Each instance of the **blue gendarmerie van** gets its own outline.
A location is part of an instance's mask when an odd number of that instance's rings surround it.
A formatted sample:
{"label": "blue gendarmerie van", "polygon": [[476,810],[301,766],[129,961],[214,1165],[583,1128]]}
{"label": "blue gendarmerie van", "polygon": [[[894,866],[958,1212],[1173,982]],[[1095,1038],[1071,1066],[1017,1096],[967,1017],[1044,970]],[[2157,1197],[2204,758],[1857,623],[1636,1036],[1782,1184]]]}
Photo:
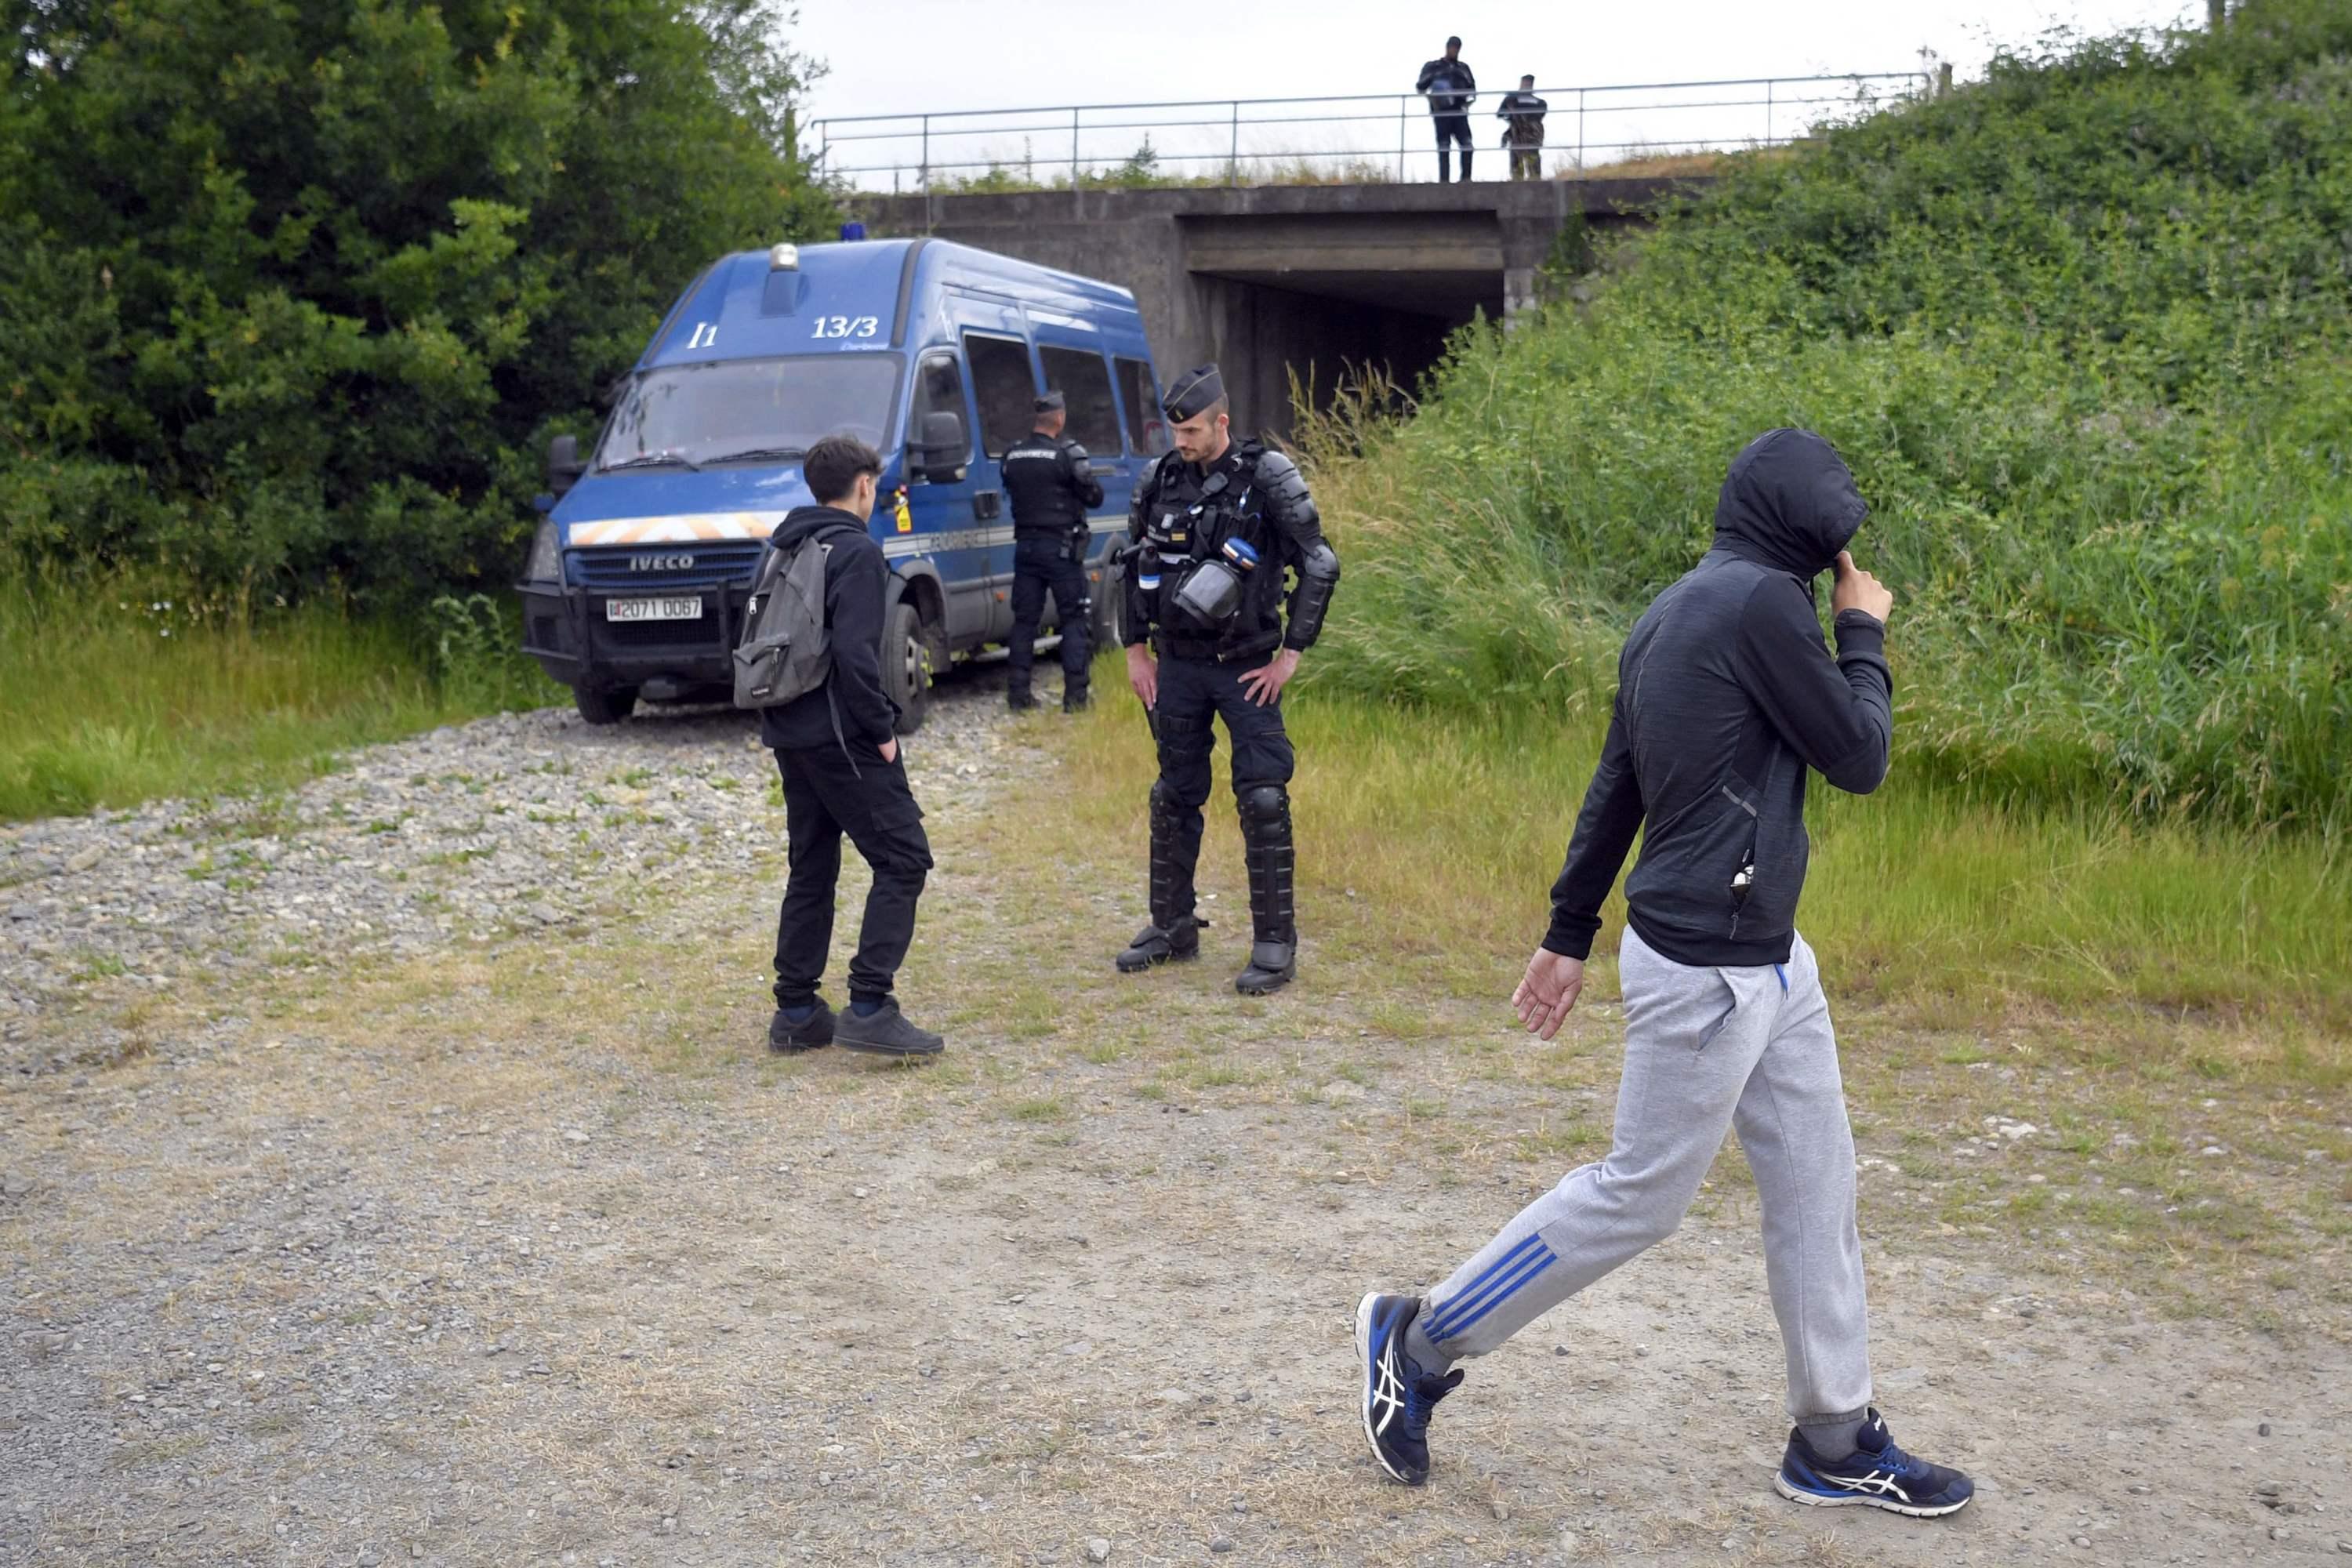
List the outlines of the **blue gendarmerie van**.
{"label": "blue gendarmerie van", "polygon": [[768,536],[789,510],[810,500],[798,459],[819,437],[846,431],[873,445],[886,460],[872,529],[894,572],[885,624],[884,676],[910,731],[923,720],[933,672],[1009,635],[1013,532],[1000,483],[1000,457],[1033,428],[1034,398],[1049,385],[1066,395],[1068,436],[1086,446],[1105,493],[1087,555],[1097,630],[1107,643],[1117,588],[1109,557],[1139,470],[1167,446],[1151,354],[1133,296],[1126,289],[941,240],[913,239],[777,247],[721,258],[685,290],[616,394],[602,436],[584,462],[572,437],[557,437],[549,453],[551,485],[522,584],[525,650],[573,691],[580,713],[593,724],[625,719],[639,699],[678,700],[726,694],[749,585]]}

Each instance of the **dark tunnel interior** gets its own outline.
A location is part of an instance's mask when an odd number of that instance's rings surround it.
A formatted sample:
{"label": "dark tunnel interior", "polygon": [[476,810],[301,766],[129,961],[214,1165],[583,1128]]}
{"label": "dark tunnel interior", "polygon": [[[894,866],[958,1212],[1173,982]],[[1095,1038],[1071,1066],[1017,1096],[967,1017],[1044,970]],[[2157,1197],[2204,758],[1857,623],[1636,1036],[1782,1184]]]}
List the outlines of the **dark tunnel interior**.
{"label": "dark tunnel interior", "polygon": [[1481,313],[1498,321],[1505,308],[1500,278],[1494,273],[1286,273],[1251,276],[1193,276],[1203,318],[1217,342],[1238,429],[1287,437],[1293,426],[1293,384],[1316,410],[1328,409],[1339,388],[1373,366],[1401,393],[1410,395],[1442,355],[1449,334]]}

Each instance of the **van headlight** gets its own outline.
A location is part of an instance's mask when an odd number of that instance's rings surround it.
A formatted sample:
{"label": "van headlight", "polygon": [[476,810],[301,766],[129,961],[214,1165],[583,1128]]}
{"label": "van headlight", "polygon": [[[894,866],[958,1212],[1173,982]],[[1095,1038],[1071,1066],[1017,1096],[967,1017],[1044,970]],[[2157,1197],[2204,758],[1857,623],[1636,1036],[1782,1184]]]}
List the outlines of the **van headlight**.
{"label": "van headlight", "polygon": [[537,529],[526,565],[525,579],[530,582],[555,582],[561,579],[561,556],[558,531],[551,520],[542,520]]}

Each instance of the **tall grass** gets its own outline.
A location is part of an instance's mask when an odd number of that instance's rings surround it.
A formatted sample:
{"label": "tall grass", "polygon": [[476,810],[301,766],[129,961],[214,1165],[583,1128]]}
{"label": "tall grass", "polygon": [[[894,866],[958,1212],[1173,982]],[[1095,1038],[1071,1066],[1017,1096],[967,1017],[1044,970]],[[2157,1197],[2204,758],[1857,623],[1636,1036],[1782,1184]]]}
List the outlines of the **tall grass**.
{"label": "tall grass", "polygon": [[1345,419],[1307,431],[1317,485],[1348,569],[1316,680],[1324,689],[1462,712],[1522,703],[1553,720],[1589,709],[1633,612],[1706,549],[1717,483],[1731,456],[1761,428],[1808,425],[1839,444],[1874,509],[1855,552],[1895,587],[1899,748],[1907,773],[1964,783],[1984,798],[2061,807],[2120,804],[2151,822],[2194,816],[2334,833],[2352,812],[2352,10],[2318,0],[2248,0],[2224,36],[2087,42],[2046,58],[2000,60],[1984,86],[1830,132],[1799,155],[1728,159],[1714,191],[1610,256],[1580,294],[1511,333],[1465,332],[1405,424]]}
{"label": "tall grass", "polygon": [[[1902,768],[1874,796],[1819,791],[1811,815],[1815,853],[1799,920],[1840,997],[1916,1010],[1926,1023],[1969,1030],[2005,1018],[2033,1023],[2051,1010],[2112,1012],[2155,1025],[2184,1017],[2240,1026],[2252,1054],[2305,1079],[2340,1079],[2352,1066],[2352,889],[2341,845],[2252,829],[2147,820],[2118,802],[2056,805],[1998,801]],[[1299,837],[1302,920],[1323,962],[1370,965],[1409,990],[1504,998],[1546,926],[1548,897],[1600,744],[1603,714],[1562,718],[1528,705],[1436,713],[1326,689],[1286,699],[1286,719],[1302,763],[1293,787]],[[1100,837],[1129,844],[1140,898],[1145,803],[1155,763],[1148,733],[1131,705],[1119,701],[1078,731],[1073,771],[1092,783],[1078,810]],[[1237,891],[1239,848],[1222,781],[1203,855],[1203,885]],[[1612,897],[1599,952],[1604,971],[1622,927],[1622,903]]]}
{"label": "tall grass", "polygon": [[488,599],[444,600],[422,626],[354,617],[324,599],[292,607],[257,606],[235,597],[195,602],[147,578],[64,574],[0,582],[0,820],[130,805],[149,798],[292,784],[331,767],[338,752],[504,708],[541,704],[562,692],[512,652],[519,641]]}

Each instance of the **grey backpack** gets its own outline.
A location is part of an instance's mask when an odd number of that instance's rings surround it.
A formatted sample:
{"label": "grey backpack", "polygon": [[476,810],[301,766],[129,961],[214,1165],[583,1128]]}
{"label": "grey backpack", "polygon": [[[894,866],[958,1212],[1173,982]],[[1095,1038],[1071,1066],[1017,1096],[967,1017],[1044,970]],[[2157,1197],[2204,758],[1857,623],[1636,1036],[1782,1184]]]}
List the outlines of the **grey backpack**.
{"label": "grey backpack", "polygon": [[788,551],[772,549],[763,556],[746,610],[740,642],[733,654],[734,701],[737,708],[758,709],[784,705],[822,687],[831,672],[830,630],[825,622],[825,563],[831,548],[828,536],[855,531],[843,527],[818,530]]}

